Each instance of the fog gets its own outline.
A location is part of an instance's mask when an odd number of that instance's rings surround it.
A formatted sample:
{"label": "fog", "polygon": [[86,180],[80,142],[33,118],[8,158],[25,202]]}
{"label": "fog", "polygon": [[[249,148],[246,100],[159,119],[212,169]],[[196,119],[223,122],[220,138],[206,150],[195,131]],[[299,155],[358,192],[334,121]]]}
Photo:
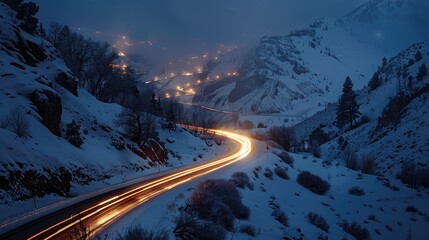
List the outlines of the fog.
{"label": "fog", "polygon": [[215,51],[222,45],[227,46],[250,46],[256,44],[260,37],[267,35],[287,34],[292,29],[306,26],[316,18],[325,17],[337,17],[343,15],[364,3],[366,0],[245,0],[157,0],[150,1],[134,0],[63,0],[59,1],[43,0],[35,0],[40,7],[38,16],[43,24],[47,25],[53,21],[63,24],[67,24],[75,30],[89,37],[99,40],[107,41],[112,44],[123,36],[127,37],[123,43],[132,43],[134,52],[142,52],[146,59],[170,59]]}

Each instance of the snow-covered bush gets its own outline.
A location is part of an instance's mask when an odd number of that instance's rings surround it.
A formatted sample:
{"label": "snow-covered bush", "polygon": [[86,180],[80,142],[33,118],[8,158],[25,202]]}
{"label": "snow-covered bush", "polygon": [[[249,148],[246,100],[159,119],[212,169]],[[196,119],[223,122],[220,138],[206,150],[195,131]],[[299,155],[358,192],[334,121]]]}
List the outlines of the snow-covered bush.
{"label": "snow-covered bush", "polygon": [[272,212],[271,214],[274,218],[276,220],[281,224],[286,227],[288,227],[288,218],[286,214],[280,209],[280,205],[276,202],[276,198],[273,194],[270,198],[269,205],[272,210]]}
{"label": "snow-covered bush", "polygon": [[237,186],[235,187],[243,188],[247,187],[252,190],[254,188],[253,183],[251,183],[249,178],[247,174],[243,172],[235,172],[232,176],[230,180],[231,181]]}
{"label": "snow-covered bush", "polygon": [[321,195],[322,195],[327,192],[330,188],[330,184],[318,176],[311,173],[307,171],[304,171],[299,174],[297,178],[297,182],[314,193]]}
{"label": "snow-covered bush", "polygon": [[348,193],[352,195],[359,196],[365,195],[364,189],[361,188],[357,186],[355,186],[351,188],[348,191]]}
{"label": "snow-covered bush", "polygon": [[125,149],[125,143],[121,137],[119,138],[112,136],[111,138],[111,142],[110,144],[116,148],[116,149],[120,151],[124,149]]}
{"label": "snow-covered bush", "polygon": [[188,200],[189,204],[189,208],[196,212],[201,219],[208,220],[213,220],[221,225],[230,231],[233,230],[234,217],[241,219],[246,219],[250,216],[250,212],[249,208],[243,205],[241,201],[241,195],[233,182],[221,179],[215,180],[207,180],[198,184],[196,188],[192,193]]}
{"label": "snow-covered bush", "polygon": [[80,126],[81,125],[77,124],[73,119],[72,122],[66,125],[67,128],[65,134],[65,138],[73,145],[77,147],[80,147],[83,143],[83,141],[80,134]]}
{"label": "snow-covered bush", "polygon": [[243,224],[245,225],[240,225],[239,230],[241,232],[253,237],[256,236],[256,229],[253,225],[249,224]]}
{"label": "snow-covered bush", "polygon": [[275,174],[279,177],[287,180],[290,179],[290,178],[287,173],[285,169],[280,167],[275,167],[274,170]]}
{"label": "snow-covered bush", "polygon": [[143,227],[140,225],[134,225],[136,226],[132,226],[127,229],[124,235],[118,235],[116,239],[119,240],[134,240],[138,239],[153,240],[168,240],[169,238],[168,232],[164,229],[158,230],[154,229],[150,229]]}
{"label": "snow-covered bush", "polygon": [[272,180],[273,174],[272,170],[271,169],[267,167],[268,168],[265,168],[264,175],[266,178],[267,176],[267,178]]}
{"label": "snow-covered bush", "polygon": [[316,226],[318,228],[326,232],[329,232],[329,225],[323,217],[315,213],[311,212],[307,215],[307,217],[308,221],[312,224]]}
{"label": "snow-covered bush", "polygon": [[370,234],[368,230],[364,227],[361,226],[357,223],[353,221],[351,224],[348,221],[344,220],[340,225],[344,231],[348,233],[358,240],[369,240],[370,238]]}
{"label": "snow-covered bush", "polygon": [[283,152],[277,153],[275,154],[284,162],[290,166],[293,167],[294,160],[292,156],[287,152],[285,151],[281,151]]}
{"label": "snow-covered bush", "polygon": [[226,239],[226,230],[221,226],[210,221],[201,220],[193,213],[189,213],[186,208],[182,208],[178,216],[174,219],[175,227],[173,233],[177,239],[187,240],[190,239],[195,239],[218,240],[222,240]]}

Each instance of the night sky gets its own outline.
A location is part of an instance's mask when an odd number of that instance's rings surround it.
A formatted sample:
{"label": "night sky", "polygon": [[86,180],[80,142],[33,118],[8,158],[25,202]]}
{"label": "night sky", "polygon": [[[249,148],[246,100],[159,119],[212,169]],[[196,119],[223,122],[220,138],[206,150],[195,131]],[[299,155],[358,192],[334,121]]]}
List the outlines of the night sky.
{"label": "night sky", "polygon": [[[244,45],[251,45],[257,43],[258,39],[265,35],[271,35],[286,34],[293,29],[306,26],[315,19],[321,17],[337,17],[343,15],[364,3],[366,0],[237,0],[155,0],[151,1],[141,0],[63,0],[59,1],[47,0],[34,0],[40,7],[38,16],[43,24],[47,25],[53,21],[68,25],[75,29],[79,29],[82,34],[113,43],[118,35],[124,35],[136,42],[150,41],[157,47],[172,55],[189,55],[206,51],[213,51],[221,44]],[[99,34],[95,35],[97,30]]]}

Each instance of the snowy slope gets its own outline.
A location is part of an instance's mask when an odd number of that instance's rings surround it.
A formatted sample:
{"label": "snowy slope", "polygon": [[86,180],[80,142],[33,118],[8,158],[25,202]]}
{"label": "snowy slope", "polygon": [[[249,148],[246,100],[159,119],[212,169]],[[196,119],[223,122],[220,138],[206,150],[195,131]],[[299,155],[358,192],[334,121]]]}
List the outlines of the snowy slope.
{"label": "snowy slope", "polygon": [[425,30],[429,23],[429,2],[425,0],[370,0],[365,4],[341,18],[338,21],[350,34],[363,41],[376,46],[384,51],[388,55],[394,54],[414,43],[429,38],[429,32]]}
{"label": "snowy slope", "polygon": [[[173,240],[174,219],[178,214],[178,208],[184,205],[191,192],[196,184],[207,179],[229,179],[234,172],[243,171],[249,176],[254,186],[254,191],[247,188],[240,189],[243,203],[250,208],[250,218],[246,220],[235,221],[235,225],[238,230],[243,225],[250,224],[254,226],[256,231],[256,236],[252,237],[238,231],[228,233],[227,239],[289,239],[340,239],[346,236],[349,240],[355,238],[343,231],[339,224],[344,220],[357,223],[369,231],[371,239],[405,239],[410,230],[413,239],[423,240],[427,236],[428,210],[427,200],[429,196],[427,192],[421,192],[404,187],[399,181],[359,173],[334,164],[329,166],[323,163],[324,159],[317,159],[307,155],[290,154],[294,159],[294,166],[286,165],[274,153],[281,151],[277,149],[270,149],[267,154],[264,143],[255,141],[254,145],[256,149],[252,156],[228,167],[223,170],[203,177],[186,186],[180,186],[166,193],[163,197],[151,201],[117,222],[105,232],[109,239],[113,239],[119,234],[123,234],[130,226],[141,225],[154,230],[166,229]],[[330,190],[324,195],[316,195],[296,182],[296,178],[300,171],[308,171],[319,176],[329,182],[331,186]],[[274,195],[275,201],[288,218],[288,227],[284,226],[274,219],[269,203]],[[316,213],[324,218],[329,225],[329,231],[325,232],[309,223],[306,216],[311,212]],[[287,169],[289,180],[283,179],[274,174],[270,180],[263,174],[268,167],[272,171],[277,166]],[[366,194],[359,196],[352,195],[347,192],[354,186],[360,186]],[[408,206],[413,206],[418,209],[417,213],[405,211]]]}
{"label": "snowy slope", "polygon": [[[427,157],[429,153],[429,125],[428,92],[429,76],[424,77],[421,81],[416,79],[421,64],[429,65],[429,40],[420,43],[414,44],[390,60],[385,67],[380,68],[379,74],[384,84],[372,91],[365,88],[358,92],[358,101],[362,115],[368,117],[369,122],[349,132],[343,133],[343,138],[347,140],[358,156],[369,155],[375,156],[378,167],[378,173],[389,176],[394,176],[401,168],[403,164],[413,162],[422,168],[427,167],[429,163]],[[327,159],[341,159],[342,155],[335,136],[337,130],[334,126],[336,106],[333,104],[323,111],[295,126],[299,139],[308,139],[309,134],[321,124],[326,126],[323,131],[330,133],[335,138],[322,146],[322,156]],[[397,120],[381,125],[379,120],[390,99],[398,96],[398,84],[400,84],[402,91],[409,96],[409,101],[401,111]],[[416,51],[421,51],[423,58],[419,61],[415,60]],[[404,80],[404,68],[408,74]],[[412,86],[408,83],[411,75]],[[400,76],[396,73],[402,68]]]}
{"label": "snowy slope", "polygon": [[306,29],[296,30],[285,36],[263,37],[258,45],[252,52],[238,71],[239,76],[225,79],[206,87],[202,93],[194,98],[196,102],[222,109],[227,109],[244,112],[263,113],[277,113],[282,112],[303,116],[307,116],[322,108],[325,104],[334,100],[338,95],[342,81],[348,75],[355,80],[359,89],[365,85],[364,80],[370,72],[374,70],[377,62],[382,58],[382,53],[376,48],[360,43],[335,23],[335,19],[318,19]]}
{"label": "snowy slope", "polygon": [[243,113],[253,113],[260,114],[280,113],[305,117],[310,116],[324,108],[327,103],[335,101],[338,97],[345,77],[350,76],[354,81],[356,89],[361,89],[377,66],[383,56],[391,56],[413,43],[426,39],[429,35],[427,28],[429,24],[428,11],[428,2],[423,0],[371,0],[345,16],[338,19],[318,19],[307,28],[293,31],[289,35],[264,37],[239,69],[239,77],[227,78],[218,82],[205,87],[193,100],[194,102],[225,110],[239,111]]}
{"label": "snowy slope", "polygon": [[[34,197],[26,187],[34,176],[38,179],[45,179],[53,185],[53,177],[59,176],[61,167],[71,174],[71,191],[60,194],[41,195],[47,200],[41,200],[43,205],[63,199],[60,195],[75,196],[122,180],[145,175],[162,170],[207,159],[224,150],[225,146],[207,146],[206,142],[188,131],[180,128],[175,131],[159,129],[159,139],[168,152],[168,159],[166,164],[154,167],[150,160],[137,156],[127,145],[138,148],[134,143],[122,137],[122,129],[113,123],[123,108],[116,104],[109,104],[101,102],[84,90],[77,86],[77,81],[65,65],[54,47],[48,42],[38,37],[30,35],[18,28],[14,10],[0,2],[0,77],[0,117],[1,121],[0,134],[0,209],[3,213],[0,220],[31,210],[34,201],[24,200]],[[28,136],[19,137],[8,126],[4,125],[4,119],[17,109],[29,123]],[[75,147],[65,139],[66,125],[73,120],[80,124],[80,134],[85,142],[79,147]],[[124,149],[118,149],[112,144],[116,141],[124,144]],[[67,79],[63,81],[58,80],[60,75]],[[122,176],[109,181],[114,176]],[[41,184],[38,188],[44,188]]]}

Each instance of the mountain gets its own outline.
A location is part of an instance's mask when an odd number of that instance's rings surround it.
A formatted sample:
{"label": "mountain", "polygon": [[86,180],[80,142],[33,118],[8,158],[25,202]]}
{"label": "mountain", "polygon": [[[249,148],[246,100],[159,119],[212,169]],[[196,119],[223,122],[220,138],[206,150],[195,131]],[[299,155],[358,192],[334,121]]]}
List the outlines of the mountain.
{"label": "mountain", "polygon": [[[429,66],[429,40],[412,45],[392,58],[376,72],[381,80],[381,85],[373,90],[367,87],[357,92],[357,100],[362,114],[360,126],[350,131],[343,133],[341,137],[358,158],[369,156],[374,159],[377,165],[376,170],[378,174],[393,177],[407,164],[414,164],[420,169],[428,169],[429,141],[429,110],[427,102],[429,95],[429,76],[419,77],[419,72],[422,65]],[[338,130],[334,125],[336,113],[336,104],[331,104],[325,110],[318,113],[294,127],[299,139],[308,141],[310,133],[319,127],[331,140],[321,146],[322,157],[326,159],[343,161],[344,157],[344,145],[339,141]]]}
{"label": "mountain", "polygon": [[[309,116],[324,108],[327,103],[335,101],[338,97],[345,77],[350,75],[356,88],[360,89],[364,87],[377,67],[381,62],[382,57],[405,47],[418,40],[423,40],[427,33],[426,28],[428,23],[425,8],[427,4],[422,1],[385,1],[379,0],[369,2],[354,11],[339,19],[319,19],[310,24],[308,28],[296,30],[285,36],[263,37],[260,42],[250,53],[238,70],[238,76],[223,79],[217,82],[206,84],[193,100],[196,103],[220,109],[260,114],[283,113],[304,117]],[[402,40],[396,44],[398,37],[383,37],[382,41],[367,41],[362,37],[372,28],[383,28],[392,19],[410,19],[400,24],[394,31],[410,30],[400,35]],[[387,32],[377,32],[378,36],[387,36]],[[358,26],[364,30],[358,31]],[[407,33],[411,31],[416,34]]]}
{"label": "mountain", "polygon": [[[0,3],[0,157],[0,209],[3,213],[0,220],[33,209],[33,197],[40,197],[43,205],[53,203],[70,196],[74,196],[132,178],[156,172],[161,169],[184,165],[203,157],[212,157],[219,148],[216,144],[211,148],[207,147],[206,141],[180,128],[174,132],[159,127],[157,141],[164,146],[167,156],[167,162],[160,164],[151,161],[148,152],[123,136],[123,129],[115,124],[118,114],[123,111],[123,106],[101,102],[78,85],[78,79],[73,75],[59,55],[57,50],[47,41],[38,36],[31,35],[19,28],[19,21],[16,17],[16,12],[4,4]],[[162,120],[158,118],[154,118],[154,124],[158,126]]]}
{"label": "mountain", "polygon": [[424,30],[429,25],[429,17],[427,13],[429,10],[429,2],[424,0],[370,0],[370,1],[341,18],[338,21],[351,35],[369,44],[376,46],[381,49],[388,55],[393,55],[414,43],[429,38],[429,32]]}

